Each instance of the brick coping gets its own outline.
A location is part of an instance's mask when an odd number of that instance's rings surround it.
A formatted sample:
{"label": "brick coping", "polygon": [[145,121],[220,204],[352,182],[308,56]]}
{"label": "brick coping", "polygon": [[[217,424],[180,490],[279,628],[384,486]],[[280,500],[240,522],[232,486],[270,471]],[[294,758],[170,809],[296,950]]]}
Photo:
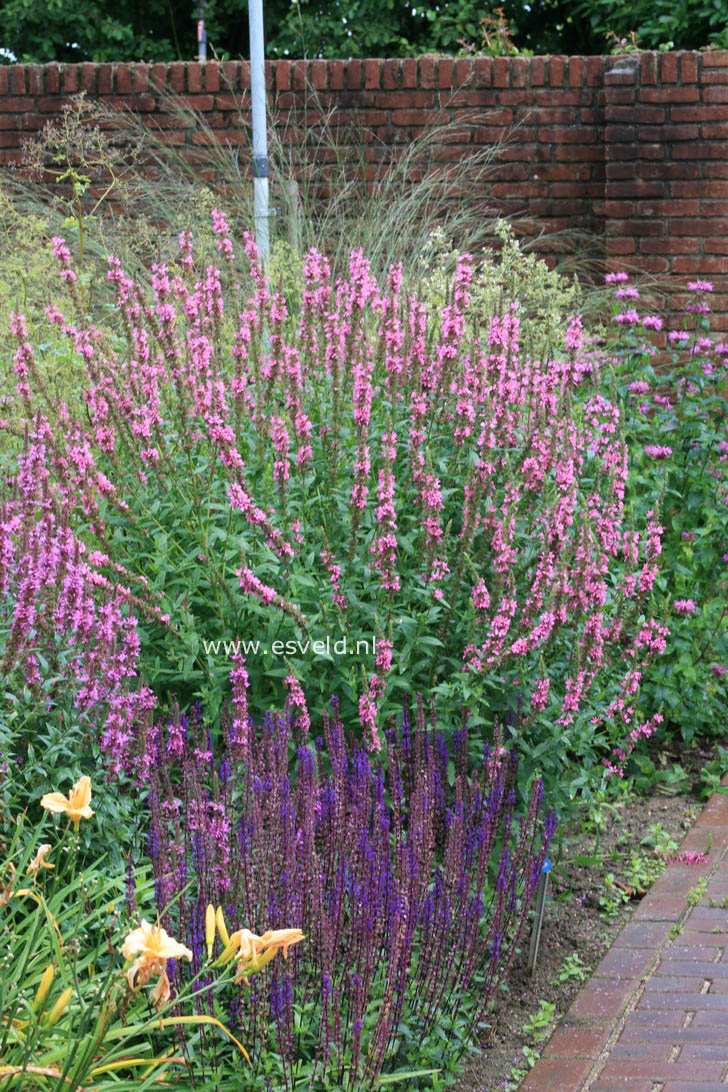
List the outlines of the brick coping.
{"label": "brick coping", "polygon": [[[728,910],[709,904],[728,899],[728,793],[715,793],[683,841],[681,849],[708,854],[708,861],[696,864],[671,863],[646,894],[560,1022],[542,1052],[541,1058],[519,1086],[520,1092],[613,1092],[620,1088],[635,1092],[698,1092],[720,1087],[728,1090],[728,974]],[[687,896],[703,879],[706,891],[697,902]],[[718,991],[710,993],[716,974]],[[728,789],[728,775],[720,785]]]}

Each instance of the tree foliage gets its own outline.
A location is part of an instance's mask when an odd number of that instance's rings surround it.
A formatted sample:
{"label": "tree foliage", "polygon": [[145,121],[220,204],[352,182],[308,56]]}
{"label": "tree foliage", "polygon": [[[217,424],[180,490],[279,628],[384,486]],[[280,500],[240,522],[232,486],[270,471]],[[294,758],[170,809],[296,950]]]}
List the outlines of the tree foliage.
{"label": "tree foliage", "polygon": [[[422,7],[389,0],[265,0],[267,55],[309,57],[415,56],[430,52],[446,54],[492,52],[561,53],[601,53],[620,48],[620,40],[646,49],[671,48],[696,49],[712,44],[728,48],[728,0],[502,0],[501,8],[478,0],[451,0]],[[68,61],[190,60],[196,56],[196,25],[201,10],[195,0],[100,0],[80,6],[71,0],[0,0],[6,58],[29,62]],[[248,55],[247,0],[207,0],[204,12],[211,52],[222,58]],[[485,35],[489,25],[504,29],[505,35]]]}

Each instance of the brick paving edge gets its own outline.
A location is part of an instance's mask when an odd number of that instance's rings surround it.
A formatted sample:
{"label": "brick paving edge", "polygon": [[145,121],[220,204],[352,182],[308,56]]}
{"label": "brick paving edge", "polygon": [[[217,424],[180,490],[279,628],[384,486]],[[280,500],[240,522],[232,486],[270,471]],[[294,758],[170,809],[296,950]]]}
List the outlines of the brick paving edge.
{"label": "brick paving edge", "polygon": [[[630,921],[626,923],[592,975],[579,992],[544,1048],[541,1057],[519,1087],[520,1092],[587,1092],[598,1079],[629,1015],[637,1005],[673,931],[683,925],[692,909],[688,902],[688,893],[702,879],[711,880],[728,854],[728,794],[717,792],[710,799],[682,842],[681,849],[704,853],[709,844],[708,862],[696,864],[671,863],[640,902]],[[727,774],[721,781],[722,789],[728,789]]]}

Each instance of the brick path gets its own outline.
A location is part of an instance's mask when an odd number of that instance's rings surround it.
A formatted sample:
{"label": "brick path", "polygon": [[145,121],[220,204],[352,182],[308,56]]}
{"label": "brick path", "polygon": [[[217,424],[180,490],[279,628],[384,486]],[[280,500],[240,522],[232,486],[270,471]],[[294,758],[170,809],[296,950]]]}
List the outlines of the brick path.
{"label": "brick path", "polygon": [[[706,864],[671,864],[646,895],[568,1011],[542,1052],[542,1057],[520,1086],[522,1092],[728,1092],[728,794],[714,794],[680,848],[710,854]],[[704,895],[694,889],[702,879],[708,884]]]}

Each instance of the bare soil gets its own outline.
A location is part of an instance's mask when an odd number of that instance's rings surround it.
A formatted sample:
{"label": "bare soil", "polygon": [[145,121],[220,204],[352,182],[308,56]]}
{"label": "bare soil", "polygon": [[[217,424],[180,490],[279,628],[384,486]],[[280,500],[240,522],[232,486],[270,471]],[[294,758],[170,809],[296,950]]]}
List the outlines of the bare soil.
{"label": "bare soil", "polygon": [[[702,804],[692,795],[655,795],[648,798],[631,798],[616,810],[607,809],[596,847],[594,828],[585,830],[576,825],[567,830],[562,842],[560,859],[555,851],[537,964],[533,974],[527,970],[528,943],[524,944],[508,975],[503,996],[491,1016],[491,1027],[480,1045],[484,1053],[464,1059],[465,1069],[454,1088],[455,1092],[511,1092],[518,1087],[529,1067],[524,1047],[536,1057],[559,1018],[567,1011],[582,983],[578,980],[558,982],[568,957],[576,953],[587,968],[594,969],[643,895],[638,892],[613,916],[605,916],[599,901],[605,895],[605,876],[610,872],[629,888],[629,861],[632,851],[644,851],[648,857],[654,857],[654,850],[640,845],[649,828],[657,823],[679,844],[701,810]],[[524,1032],[524,1024],[539,1010],[541,1000],[555,1004],[554,1022],[540,1034]],[[600,863],[586,867],[573,862],[576,856],[600,856]]]}

